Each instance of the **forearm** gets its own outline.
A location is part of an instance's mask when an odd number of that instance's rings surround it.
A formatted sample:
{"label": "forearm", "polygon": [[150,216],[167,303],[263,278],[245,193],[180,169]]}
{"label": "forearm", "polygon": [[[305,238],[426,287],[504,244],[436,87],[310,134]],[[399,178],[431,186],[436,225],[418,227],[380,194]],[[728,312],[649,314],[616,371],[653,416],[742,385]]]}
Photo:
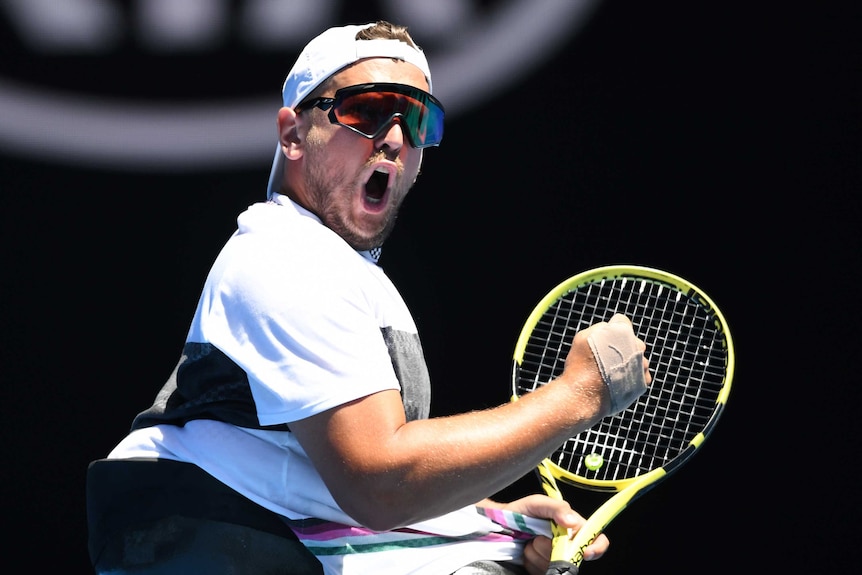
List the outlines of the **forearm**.
{"label": "forearm", "polygon": [[426,442],[432,444],[432,451],[421,467],[411,469],[408,481],[420,501],[427,495],[439,508],[426,510],[431,516],[489,497],[535,469],[536,464],[574,434],[594,423],[602,399],[582,397],[575,401],[569,393],[563,394],[554,386],[546,386],[542,394],[532,394],[516,402],[495,409],[409,424],[399,431],[405,435],[405,445]]}
{"label": "forearm", "polygon": [[468,413],[449,417],[415,421],[401,425],[392,434],[376,445],[374,456],[365,458],[356,465],[342,465],[330,475],[330,489],[345,511],[364,524],[380,529],[409,524],[420,520],[438,516],[488,497],[531,471],[539,461],[574,433],[589,426],[602,414],[601,395],[573,395],[570,389],[561,384],[546,386],[515,403],[488,410]]}

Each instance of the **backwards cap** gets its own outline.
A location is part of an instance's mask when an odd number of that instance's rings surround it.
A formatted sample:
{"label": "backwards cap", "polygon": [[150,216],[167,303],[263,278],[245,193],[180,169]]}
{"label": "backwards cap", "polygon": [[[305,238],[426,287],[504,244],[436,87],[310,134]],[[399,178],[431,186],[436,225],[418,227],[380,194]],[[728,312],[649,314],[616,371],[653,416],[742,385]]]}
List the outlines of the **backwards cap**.
{"label": "backwards cap", "polygon": [[[357,40],[356,36],[358,32],[375,24],[371,23],[362,25],[352,25],[330,28],[311,40],[302,51],[287,76],[282,89],[283,106],[294,108],[327,79],[342,69],[363,59],[377,57],[396,58],[414,65],[424,73],[430,89],[431,85],[430,71],[425,55],[420,49],[400,40],[394,39],[385,39]],[[267,188],[267,197],[271,198],[276,191],[282,178],[284,157],[278,141]]]}

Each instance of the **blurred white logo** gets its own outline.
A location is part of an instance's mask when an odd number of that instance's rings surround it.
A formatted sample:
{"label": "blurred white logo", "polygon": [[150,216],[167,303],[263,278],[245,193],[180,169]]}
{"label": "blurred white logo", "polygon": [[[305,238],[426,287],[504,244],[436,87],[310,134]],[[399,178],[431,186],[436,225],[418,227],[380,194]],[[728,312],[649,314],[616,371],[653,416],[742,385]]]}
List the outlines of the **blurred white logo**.
{"label": "blurred white logo", "polygon": [[[436,95],[444,102],[449,119],[469,111],[518,81],[579,31],[600,0],[499,0],[491,3],[466,0],[380,0],[360,9],[355,3],[332,0],[248,0],[238,3],[227,0],[137,0],[119,3],[111,0],[0,0],[0,16],[5,44],[0,72],[0,148],[9,153],[57,162],[127,169],[183,169],[228,168],[269,163],[275,138],[275,114],[280,102],[280,79],[270,90],[226,95],[212,90],[232,83],[231,68],[218,60],[234,49],[246,55],[246,66],[255,66],[255,56],[277,56],[282,75],[306,41],[326,27],[350,21],[368,21],[379,18],[408,24],[413,36],[423,46],[431,64]],[[107,67],[93,75],[94,63],[102,58],[121,63],[124,75],[162,86],[166,93],[183,88],[183,97],[172,100],[106,90],[114,81]],[[76,62],[88,63],[86,77],[76,78],[85,88],[54,85],[53,78],[74,75]],[[35,55],[39,62],[64,62],[60,67],[20,65],[11,73],[15,51]],[[210,63],[189,67],[190,72],[178,75],[164,63],[177,60]]]}

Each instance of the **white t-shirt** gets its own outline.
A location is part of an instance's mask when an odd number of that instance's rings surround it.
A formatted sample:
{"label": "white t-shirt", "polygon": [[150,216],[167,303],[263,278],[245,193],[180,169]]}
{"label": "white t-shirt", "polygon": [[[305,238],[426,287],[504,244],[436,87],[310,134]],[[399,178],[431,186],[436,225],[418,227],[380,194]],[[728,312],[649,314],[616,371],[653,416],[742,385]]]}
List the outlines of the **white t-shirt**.
{"label": "white t-shirt", "polygon": [[285,517],[303,541],[322,562],[327,573],[424,574],[448,573],[477,559],[517,560],[524,540],[536,532],[549,533],[547,522],[495,511],[479,512],[474,506],[406,529],[378,534],[364,529],[340,509],[289,428],[289,423],[383,390],[400,389],[408,420],[427,418],[430,410],[430,382],[415,324],[403,299],[370,253],[355,251],[311,213],[280,195],[270,201],[253,205],[238,217],[238,228],[218,256],[206,280],[179,365],[150,408],[137,417],[132,432],[111,451],[110,458],[160,457],[193,463],[258,504]]}

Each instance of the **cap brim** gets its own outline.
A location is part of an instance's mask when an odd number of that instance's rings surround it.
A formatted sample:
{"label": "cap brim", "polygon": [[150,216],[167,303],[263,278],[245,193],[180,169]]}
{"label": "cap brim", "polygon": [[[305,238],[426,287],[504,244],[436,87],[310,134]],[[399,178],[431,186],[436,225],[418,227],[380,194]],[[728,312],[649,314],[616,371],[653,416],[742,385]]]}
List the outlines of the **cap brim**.
{"label": "cap brim", "polygon": [[280,185],[283,178],[283,170],[284,156],[282,152],[280,143],[277,143],[276,148],[268,183],[267,188],[267,199],[271,199],[275,193],[279,193]]}

